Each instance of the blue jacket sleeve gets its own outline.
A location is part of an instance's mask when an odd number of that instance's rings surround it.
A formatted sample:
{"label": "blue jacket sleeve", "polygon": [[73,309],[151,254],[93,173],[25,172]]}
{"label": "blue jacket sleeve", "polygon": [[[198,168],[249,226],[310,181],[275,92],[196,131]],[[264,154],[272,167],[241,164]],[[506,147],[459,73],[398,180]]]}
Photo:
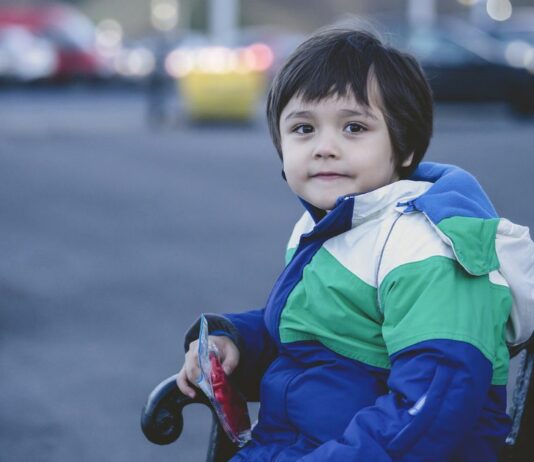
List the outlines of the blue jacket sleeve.
{"label": "blue jacket sleeve", "polygon": [[[277,354],[277,348],[266,328],[264,321],[264,308],[240,313],[220,315],[216,314],[206,314],[210,335],[224,335],[232,339],[240,351],[240,360],[238,366],[232,376],[248,401],[259,401],[259,386],[264,373],[269,365]],[[185,338],[185,350],[187,351],[190,342],[198,338],[199,332],[199,320],[189,330]]]}
{"label": "blue jacket sleeve", "polygon": [[277,354],[277,349],[273,339],[268,332],[264,320],[264,309],[259,309],[242,313],[230,314],[224,316],[231,322],[238,332],[239,337],[238,346],[240,349],[240,362],[236,371],[236,378],[239,382],[241,388],[249,400],[255,401],[259,401],[259,392],[261,380],[266,370]]}
{"label": "blue jacket sleeve", "polygon": [[467,343],[450,340],[429,340],[411,346],[393,355],[391,372],[388,381],[389,393],[378,398],[375,404],[358,412],[350,422],[341,438],[326,442],[298,461],[303,462],[316,462],[323,461],[338,462],[351,460],[358,461],[389,462],[393,461],[420,462],[431,460],[435,462],[450,461],[453,454],[467,434],[472,431],[479,417],[488,394],[492,376],[492,365],[478,349]]}

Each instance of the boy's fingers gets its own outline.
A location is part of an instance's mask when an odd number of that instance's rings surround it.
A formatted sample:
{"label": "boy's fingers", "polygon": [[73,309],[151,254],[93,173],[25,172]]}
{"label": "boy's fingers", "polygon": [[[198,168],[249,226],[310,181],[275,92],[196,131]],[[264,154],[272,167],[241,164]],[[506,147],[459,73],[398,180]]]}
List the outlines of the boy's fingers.
{"label": "boy's fingers", "polygon": [[188,379],[191,384],[194,384],[200,375],[200,370],[198,364],[198,362],[190,361],[186,361],[186,364],[184,365],[186,378]]}
{"label": "boy's fingers", "polygon": [[180,390],[189,397],[194,398],[196,393],[195,391],[189,384],[186,377],[184,368],[182,368],[182,369],[178,374],[176,380],[177,385]]}
{"label": "boy's fingers", "polygon": [[198,362],[198,350],[195,348],[190,348],[185,354],[185,358],[186,362]]}
{"label": "boy's fingers", "polygon": [[198,344],[199,340],[198,339],[191,342],[190,343],[188,352],[194,352],[198,351]]}
{"label": "boy's fingers", "polygon": [[[229,375],[234,371],[238,364],[239,360],[239,351],[233,342],[225,337],[214,336],[210,338],[216,345],[219,350],[223,369],[227,376]],[[184,372],[186,381],[187,379],[190,384],[195,384],[201,372],[198,363],[198,340],[191,342],[188,350],[185,356]]]}
{"label": "boy's fingers", "polygon": [[222,364],[223,368],[223,369],[226,375],[230,375],[235,369],[237,366],[237,360],[227,358],[226,357]]}
{"label": "boy's fingers", "polygon": [[239,353],[236,347],[232,344],[227,344],[226,348],[223,351],[222,365],[226,375],[230,375],[234,371],[238,364],[239,360]]}
{"label": "boy's fingers", "polygon": [[187,377],[190,379],[194,378],[193,374],[196,368],[197,370],[198,368],[198,353],[196,350],[192,350],[190,349],[185,355],[185,361],[184,366],[186,373]]}

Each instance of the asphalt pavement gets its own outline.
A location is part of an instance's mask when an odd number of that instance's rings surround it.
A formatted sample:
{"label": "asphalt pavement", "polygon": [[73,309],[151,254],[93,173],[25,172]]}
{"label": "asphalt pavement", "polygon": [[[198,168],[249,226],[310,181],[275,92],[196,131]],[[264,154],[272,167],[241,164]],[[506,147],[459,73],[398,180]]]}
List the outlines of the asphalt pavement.
{"label": "asphalt pavement", "polygon": [[[201,461],[204,457],[209,430],[209,412],[198,405],[189,410],[182,440],[165,448],[146,442],[139,428],[140,410],[150,390],[162,379],[176,372],[182,363],[182,334],[201,312],[239,311],[262,306],[283,263],[284,247],[294,222],[301,215],[301,207],[281,178],[280,165],[261,116],[251,125],[190,125],[172,109],[171,120],[163,127],[151,130],[145,122],[145,96],[138,92],[73,88],[66,90],[3,91],[0,100],[0,462],[140,461]],[[435,134],[426,159],[462,165],[477,176],[501,215],[532,228],[534,224],[534,184],[533,119],[516,119],[504,105],[438,105]]]}

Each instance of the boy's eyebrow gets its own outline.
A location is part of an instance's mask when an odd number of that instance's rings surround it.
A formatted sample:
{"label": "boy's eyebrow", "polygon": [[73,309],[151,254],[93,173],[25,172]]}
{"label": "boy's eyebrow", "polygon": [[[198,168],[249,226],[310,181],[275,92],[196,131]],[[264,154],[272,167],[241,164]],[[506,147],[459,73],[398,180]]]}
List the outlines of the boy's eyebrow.
{"label": "boy's eyebrow", "polygon": [[360,110],[348,109],[342,109],[340,112],[344,114],[349,116],[353,115],[358,116],[362,116],[370,118],[374,120],[378,120],[378,118],[373,112],[369,110],[365,110],[365,109],[361,111]]}
{"label": "boy's eyebrow", "polygon": [[[343,109],[339,111],[339,112],[346,116],[351,116],[366,117],[370,118],[374,120],[379,120],[374,113],[370,111],[364,110],[363,111],[351,109]],[[302,117],[304,118],[313,116],[313,111],[292,111],[284,119],[287,120],[293,118],[297,118]]]}
{"label": "boy's eyebrow", "polygon": [[287,120],[291,118],[308,117],[312,115],[311,111],[292,111],[286,116],[284,120]]}

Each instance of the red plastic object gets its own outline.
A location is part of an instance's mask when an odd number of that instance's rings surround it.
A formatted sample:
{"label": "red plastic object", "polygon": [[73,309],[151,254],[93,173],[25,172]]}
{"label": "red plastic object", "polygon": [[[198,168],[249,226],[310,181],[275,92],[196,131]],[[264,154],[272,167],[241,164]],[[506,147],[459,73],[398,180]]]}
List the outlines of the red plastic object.
{"label": "red plastic object", "polygon": [[233,387],[225,373],[217,356],[213,351],[210,351],[209,356],[211,364],[211,375],[212,385],[216,401],[218,402],[231,432],[238,435],[250,429],[250,421],[246,402],[241,394]]}

